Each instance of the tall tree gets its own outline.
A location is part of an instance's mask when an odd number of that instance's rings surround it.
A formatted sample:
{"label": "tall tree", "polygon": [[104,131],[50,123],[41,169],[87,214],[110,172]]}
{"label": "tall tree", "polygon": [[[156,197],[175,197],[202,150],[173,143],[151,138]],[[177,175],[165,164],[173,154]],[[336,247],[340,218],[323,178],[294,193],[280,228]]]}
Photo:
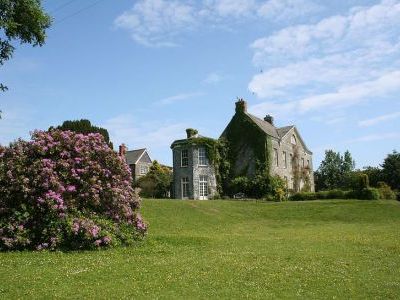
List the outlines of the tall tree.
{"label": "tall tree", "polygon": [[[103,136],[106,143],[110,145],[111,148],[113,148],[113,144],[110,140],[108,131],[105,128],[99,127],[92,125],[90,121],[86,119],[80,119],[82,120],[64,121],[62,125],[57,127],[56,129],[65,130],[69,130],[75,132],[86,134],[91,133],[99,133]],[[53,127],[50,127],[49,130],[53,129]]]}
{"label": "tall tree", "polygon": [[382,165],[382,175],[385,182],[390,185],[391,188],[394,189],[400,190],[400,153],[394,150],[393,152],[386,157]]}
{"label": "tall tree", "polygon": [[139,180],[135,183],[135,187],[141,188],[141,194],[143,197],[160,198],[164,198],[169,197],[171,187],[172,177],[172,171],[167,167],[160,164],[155,160],[150,168],[149,172],[144,176],[138,179]]}
{"label": "tall tree", "polygon": [[[34,46],[43,46],[46,37],[45,33],[46,29],[51,25],[51,17],[44,12],[40,0],[0,0],[0,65],[11,58],[15,48],[13,45],[14,42],[26,43],[31,44]],[[0,82],[0,91],[4,91],[8,88]]]}
{"label": "tall tree", "polygon": [[346,151],[343,156],[339,152],[335,152],[332,150],[326,150],[325,153],[325,157],[315,174],[316,186],[317,190],[343,188],[347,187],[349,179],[353,171],[354,171],[355,163],[349,151]]}

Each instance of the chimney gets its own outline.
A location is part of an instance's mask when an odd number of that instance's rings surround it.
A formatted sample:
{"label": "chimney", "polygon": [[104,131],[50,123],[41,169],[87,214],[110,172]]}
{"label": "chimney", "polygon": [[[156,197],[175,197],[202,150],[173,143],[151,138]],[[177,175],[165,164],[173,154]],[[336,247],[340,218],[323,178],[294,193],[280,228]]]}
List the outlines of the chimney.
{"label": "chimney", "polygon": [[123,157],[124,159],[126,154],[127,149],[126,145],[124,143],[120,145],[119,148],[119,156]]}
{"label": "chimney", "polygon": [[198,136],[198,132],[197,130],[192,128],[189,128],[187,129],[186,130],[188,140],[190,138],[196,137]]}
{"label": "chimney", "polygon": [[264,121],[265,121],[271,124],[272,125],[274,125],[274,119],[271,115],[267,115],[264,117]]}
{"label": "chimney", "polygon": [[236,107],[235,109],[236,113],[242,112],[240,113],[246,113],[247,111],[247,103],[246,101],[242,99],[237,99],[239,100],[235,103]]}

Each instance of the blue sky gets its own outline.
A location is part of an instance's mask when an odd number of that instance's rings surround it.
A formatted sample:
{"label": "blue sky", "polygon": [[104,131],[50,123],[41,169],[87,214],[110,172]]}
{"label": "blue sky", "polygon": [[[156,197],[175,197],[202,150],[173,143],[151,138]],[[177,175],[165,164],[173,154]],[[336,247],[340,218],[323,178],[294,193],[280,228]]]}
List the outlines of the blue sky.
{"label": "blue sky", "polygon": [[168,1],[158,0],[44,1],[45,8],[54,18],[54,25],[48,32],[47,44],[41,48],[18,46],[13,59],[0,68],[0,81],[9,85],[9,91],[0,95],[0,108],[4,112],[0,121],[0,143],[4,145],[20,137],[27,139],[32,129],[45,129],[71,119],[88,118],[95,124],[107,128],[115,145],[125,142],[129,149],[147,147],[152,158],[171,165],[170,143],[175,139],[183,138],[187,127],[197,128],[202,135],[218,138],[234,113],[234,103],[239,96],[248,100],[250,112],[260,117],[272,113],[278,126],[295,124],[309,147],[314,153],[314,166],[318,167],[326,148],[342,152],[349,149],[359,167],[380,164],[385,156],[400,145],[400,1],[392,0],[377,1],[359,0],[320,1],[314,0],[236,0]]}

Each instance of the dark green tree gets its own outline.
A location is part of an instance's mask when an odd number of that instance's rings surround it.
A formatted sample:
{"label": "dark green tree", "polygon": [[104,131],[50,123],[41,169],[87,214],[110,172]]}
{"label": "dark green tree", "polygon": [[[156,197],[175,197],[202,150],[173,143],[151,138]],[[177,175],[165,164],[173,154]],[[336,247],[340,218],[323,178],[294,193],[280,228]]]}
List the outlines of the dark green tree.
{"label": "dark green tree", "polygon": [[141,194],[143,197],[156,198],[165,198],[169,197],[170,192],[171,188],[172,178],[172,171],[167,167],[160,164],[155,160],[150,168],[149,172],[144,176],[138,179],[139,180],[135,183],[135,187],[141,188]]}
{"label": "dark green tree", "polygon": [[[0,0],[0,65],[2,65],[11,58],[15,48],[14,43],[18,42],[31,44],[34,46],[41,46],[44,44],[46,36],[45,32],[51,24],[51,17],[44,12],[40,0]],[[0,91],[8,90],[6,86],[0,83]]]}
{"label": "dark green tree", "polygon": [[400,153],[395,150],[393,152],[386,157],[382,165],[382,176],[384,180],[391,188],[396,190],[400,190]]}
{"label": "dark green tree", "polygon": [[[56,129],[65,130],[69,130],[75,132],[86,134],[91,133],[99,133],[103,136],[105,141],[109,144],[111,148],[113,148],[113,144],[110,140],[108,131],[105,128],[99,127],[92,125],[90,121],[86,119],[82,119],[80,120],[66,121],[65,120],[61,126],[56,127]],[[49,130],[53,130],[53,127],[50,127]]]}
{"label": "dark green tree", "polygon": [[315,184],[317,190],[326,190],[342,188],[347,188],[350,184],[353,170],[354,172],[355,163],[349,151],[346,151],[343,156],[339,152],[335,152],[332,150],[326,150],[325,153],[325,157],[317,171],[315,173]]}
{"label": "dark green tree", "polygon": [[370,185],[373,187],[377,187],[379,182],[384,181],[383,177],[382,170],[381,168],[377,167],[368,166],[363,168],[362,173],[368,175]]}

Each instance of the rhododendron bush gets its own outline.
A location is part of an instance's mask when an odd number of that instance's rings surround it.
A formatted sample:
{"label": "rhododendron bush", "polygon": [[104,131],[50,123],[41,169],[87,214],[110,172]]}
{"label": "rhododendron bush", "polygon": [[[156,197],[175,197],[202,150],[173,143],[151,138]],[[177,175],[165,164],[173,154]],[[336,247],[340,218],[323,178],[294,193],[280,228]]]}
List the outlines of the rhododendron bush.
{"label": "rhododendron bush", "polygon": [[100,134],[77,134],[70,131],[52,130],[47,132],[43,131],[34,131],[31,141],[18,140],[7,147],[0,147],[0,249],[86,249],[124,244],[130,244],[143,237],[146,232],[146,226],[139,213],[140,198],[131,185],[131,176],[130,169],[124,160],[108,146]]}

